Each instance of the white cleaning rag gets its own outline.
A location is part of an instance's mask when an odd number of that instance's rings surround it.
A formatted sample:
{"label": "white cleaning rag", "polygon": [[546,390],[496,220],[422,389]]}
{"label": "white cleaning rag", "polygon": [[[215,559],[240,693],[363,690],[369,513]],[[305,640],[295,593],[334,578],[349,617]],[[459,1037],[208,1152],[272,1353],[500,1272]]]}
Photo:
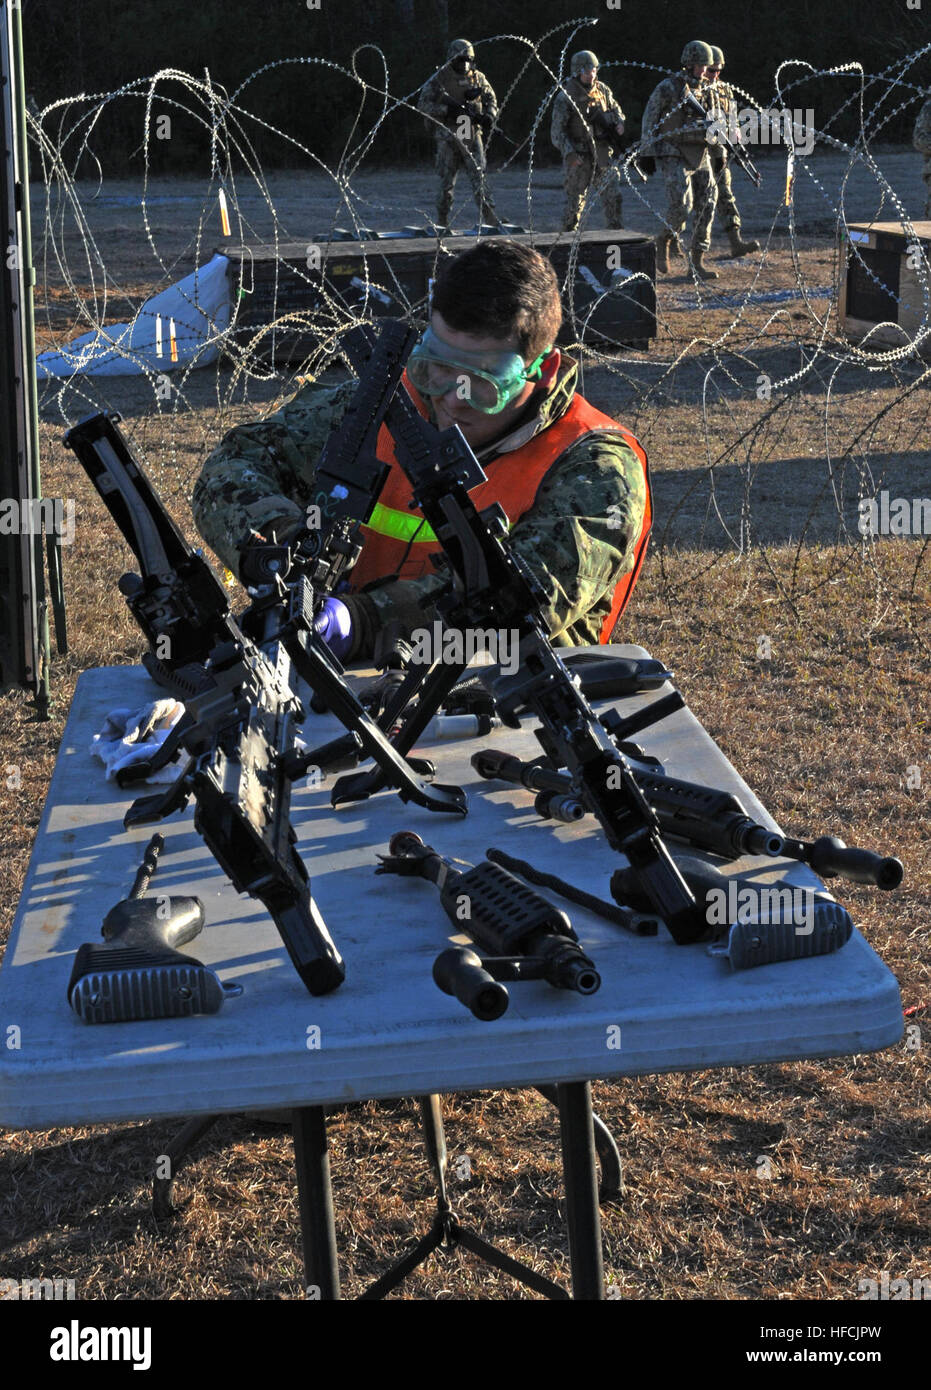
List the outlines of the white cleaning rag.
{"label": "white cleaning rag", "polygon": [[[89,751],[106,766],[108,780],[114,780],[118,771],[153,756],[165,740],[184,713],[184,705],[170,697],[151,702],[140,710],[119,708],[110,712],[100,733],[94,735]],[[154,772],[145,781],[151,783],[169,783],[175,780],[187,755],[182,751],[164,767]]]}

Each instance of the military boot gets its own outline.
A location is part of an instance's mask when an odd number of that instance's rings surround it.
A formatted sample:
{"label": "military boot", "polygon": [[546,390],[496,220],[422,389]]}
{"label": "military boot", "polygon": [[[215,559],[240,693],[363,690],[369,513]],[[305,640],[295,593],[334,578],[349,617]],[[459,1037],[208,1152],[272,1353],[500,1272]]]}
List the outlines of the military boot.
{"label": "military boot", "polygon": [[760,244],[757,240],[742,241],[740,224],[730,226],[727,232],[732,255],[737,258],[760,250]]}
{"label": "military boot", "polygon": [[711,267],[704,265],[703,258],[705,253],[708,248],[702,247],[696,247],[692,249],[691,258],[691,262],[692,268],[699,279],[705,281],[719,278],[719,273]]}
{"label": "military boot", "polygon": [[670,233],[665,233],[655,238],[656,254],[656,274],[668,274],[670,270],[669,258],[671,246],[675,244],[675,237]]}

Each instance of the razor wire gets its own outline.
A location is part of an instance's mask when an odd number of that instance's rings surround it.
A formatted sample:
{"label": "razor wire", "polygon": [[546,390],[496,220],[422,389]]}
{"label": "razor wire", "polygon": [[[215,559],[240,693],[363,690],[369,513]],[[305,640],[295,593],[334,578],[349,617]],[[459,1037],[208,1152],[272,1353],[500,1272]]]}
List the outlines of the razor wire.
{"label": "razor wire", "polygon": [[[399,122],[424,120],[415,91],[395,94],[383,50],[366,43],[340,63],[316,56],[265,63],[230,93],[212,78],[170,68],[110,91],[62,98],[29,117],[34,173],[41,174],[44,213],[36,218],[36,323],[46,347],[64,351],[76,331],[94,336],[69,375],[41,382],[43,419],[67,426],[91,410],[125,408],[126,380],[88,374],[89,352],[105,347],[137,372],[132,412],[135,430],[157,454],[159,483],[171,504],[184,509],[203,457],[233,425],[258,418],[286,400],[300,382],[341,380],[339,338],[350,326],[388,309],[422,325],[430,312],[375,247],[398,224],[421,236],[437,267],[456,242],[439,237],[431,216],[435,175],[384,168],[384,147]],[[743,110],[786,124],[794,99],[813,81],[837,97],[810,125],[811,152],[786,145],[769,148],[763,179],[785,183],[785,196],[754,211],[761,252],[720,262],[721,281],[701,281],[684,255],[655,286],[655,334],[648,352],[606,339],[598,324],[606,309],[653,295],[649,275],[592,270],[583,235],[601,223],[597,188],[591,186],[569,245],[564,293],[569,334],[564,350],[576,357],[586,395],[639,434],[658,477],[683,448],[670,449],[669,434],[689,430],[693,436],[679,491],[654,523],[654,544],[669,605],[688,606],[717,567],[759,557],[786,605],[852,575],[874,587],[875,608],[905,609],[877,555],[878,538],[858,525],[862,504],[882,490],[892,458],[928,468],[931,295],[928,238],[871,146],[894,118],[915,113],[926,89],[912,79],[930,44],[871,75],[857,62],[821,69],[802,59],[785,59],[777,69],[772,97],[763,101],[727,81]],[[508,196],[531,236],[560,229],[562,169],[554,163],[547,133],[553,102],[564,86],[569,52],[593,19],[579,18],[534,39],[508,33],[475,42],[478,64],[489,66],[506,42],[513,70],[495,122],[503,131],[516,94],[531,84],[538,94],[530,129],[487,180],[510,180]],[[295,64],[312,69],[316,83],[348,84],[357,103],[335,164],[253,108],[254,85]],[[850,224],[880,219],[897,223],[914,262],[911,289],[888,286],[866,258]],[[896,321],[874,324],[860,341],[844,332],[836,311],[847,262],[897,310]],[[203,167],[173,176],[152,172],[154,146],[164,120],[187,120],[204,141]],[[662,180],[640,181],[634,150],[619,157],[627,221],[632,208],[645,238],[667,227]],[[138,124],[142,170],[131,181],[95,156],[95,136],[108,120],[127,114]],[[162,323],[149,302],[184,276],[194,276],[184,299],[199,338],[187,361],[173,363],[186,323]],[[229,315],[204,321],[198,281],[210,249],[229,254]],[[656,84],[671,72],[617,54],[602,65],[623,105],[626,86]],[[354,239],[360,266],[348,293],[326,275],[350,243]],[[270,312],[260,324],[249,320],[258,260],[270,275]],[[789,534],[769,535],[780,501],[777,475],[792,463],[800,486],[782,499]],[[131,249],[118,249],[112,210],[124,205],[140,216]],[[674,579],[663,559],[674,548],[695,551],[692,587]],[[927,537],[919,534],[908,598],[927,584]],[[284,178],[304,181],[311,211],[298,212],[279,190]],[[811,229],[795,215],[803,183],[823,210]],[[800,559],[806,549],[825,552],[825,569],[805,587]],[[748,189],[730,160],[736,197],[747,207]],[[854,111],[859,130],[852,142],[837,132]],[[177,219],[167,236],[159,217],[168,206]],[[788,548],[793,558],[788,570],[769,553]],[[460,190],[453,214],[469,220]],[[909,616],[904,626],[921,641],[920,625]]]}

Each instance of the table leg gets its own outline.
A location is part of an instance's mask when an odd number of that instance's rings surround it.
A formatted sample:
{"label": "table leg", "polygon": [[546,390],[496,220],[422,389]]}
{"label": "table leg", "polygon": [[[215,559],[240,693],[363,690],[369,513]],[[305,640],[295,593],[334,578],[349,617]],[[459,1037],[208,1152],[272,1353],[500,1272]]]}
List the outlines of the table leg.
{"label": "table leg", "polygon": [[605,1300],[605,1295],[600,1216],[598,1197],[590,1082],[560,1083],[557,1088],[566,1197],[573,1298],[577,1300]]}
{"label": "table leg", "polygon": [[305,1287],[313,1291],[309,1296],[325,1300],[339,1300],[340,1290],[334,1216],[324,1107],[316,1106],[296,1109],[293,1114],[293,1129],[300,1216],[305,1267]]}

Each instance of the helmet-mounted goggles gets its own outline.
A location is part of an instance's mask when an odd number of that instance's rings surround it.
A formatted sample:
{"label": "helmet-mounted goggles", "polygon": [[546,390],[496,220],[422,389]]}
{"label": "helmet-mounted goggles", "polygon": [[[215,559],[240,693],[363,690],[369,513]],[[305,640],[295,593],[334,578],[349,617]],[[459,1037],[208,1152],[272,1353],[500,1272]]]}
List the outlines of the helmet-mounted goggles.
{"label": "helmet-mounted goggles", "polygon": [[485,351],[470,352],[447,345],[429,327],[413,349],[407,363],[407,374],[419,393],[426,396],[441,396],[452,390],[463,400],[482,413],[492,415],[500,412],[518,395],[529,380],[540,377],[542,364],[551,349],[547,348],[528,367],[518,353],[513,352],[489,353]]}

